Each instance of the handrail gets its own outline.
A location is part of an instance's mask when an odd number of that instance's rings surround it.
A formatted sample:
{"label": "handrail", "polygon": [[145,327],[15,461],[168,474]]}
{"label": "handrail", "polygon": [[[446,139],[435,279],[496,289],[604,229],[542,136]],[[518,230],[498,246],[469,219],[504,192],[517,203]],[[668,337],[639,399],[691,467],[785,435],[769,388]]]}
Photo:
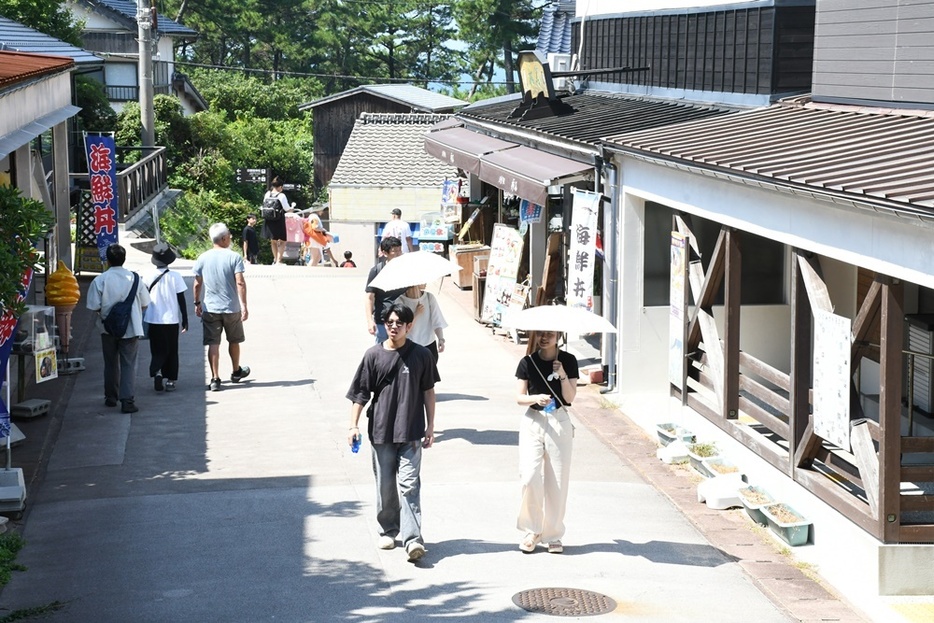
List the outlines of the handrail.
{"label": "handrail", "polygon": [[168,187],[166,163],[166,148],[161,146],[152,148],[140,148],[146,155],[138,161],[125,169],[117,172],[118,202],[118,221],[124,222],[146,206],[148,202]]}

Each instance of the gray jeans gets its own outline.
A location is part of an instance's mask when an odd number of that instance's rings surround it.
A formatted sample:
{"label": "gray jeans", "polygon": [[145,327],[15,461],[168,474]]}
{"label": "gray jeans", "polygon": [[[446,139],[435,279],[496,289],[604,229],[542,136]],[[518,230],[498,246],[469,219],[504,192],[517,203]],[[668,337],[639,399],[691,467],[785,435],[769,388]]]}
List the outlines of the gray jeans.
{"label": "gray jeans", "polygon": [[380,534],[396,537],[407,547],[412,542],[423,543],[421,531],[420,484],[420,469],[422,453],[421,441],[395,444],[373,444],[372,457],[377,493],[377,518],[380,528]]}
{"label": "gray jeans", "polygon": [[106,333],[101,334],[104,365],[104,387],[105,399],[116,400],[133,400],[135,380],[137,369],[138,338],[136,337],[126,339],[118,338]]}

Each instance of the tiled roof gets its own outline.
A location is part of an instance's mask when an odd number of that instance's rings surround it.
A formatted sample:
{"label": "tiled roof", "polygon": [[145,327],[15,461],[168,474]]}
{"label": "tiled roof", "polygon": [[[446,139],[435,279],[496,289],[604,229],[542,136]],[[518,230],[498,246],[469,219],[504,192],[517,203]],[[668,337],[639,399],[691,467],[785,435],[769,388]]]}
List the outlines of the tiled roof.
{"label": "tiled roof", "polygon": [[[136,16],[137,12],[137,3],[130,0],[84,0],[89,4],[100,8],[118,18],[134,30],[137,28]],[[197,32],[169,18],[158,14],[158,30],[161,34],[189,37],[197,37]]]}
{"label": "tiled roof", "polygon": [[0,50],[7,50],[60,56],[72,58],[77,65],[86,67],[90,65],[103,64],[102,59],[83,49],[40,32],[10,19],[0,16]]}
{"label": "tiled roof", "polygon": [[536,49],[544,54],[551,53],[571,53],[572,31],[571,23],[575,15],[574,1],[570,2],[561,2],[549,5],[544,10]]}
{"label": "tiled roof", "polygon": [[414,112],[439,113],[451,112],[466,105],[467,102],[409,84],[379,84],[377,85],[364,85],[301,105],[299,110],[308,110],[332,102],[361,93],[368,93],[411,107]]}
{"label": "tiled roof", "polygon": [[424,152],[424,135],[432,125],[446,119],[448,115],[418,114],[383,114],[363,113],[357,121],[330,183],[332,185],[352,185],[398,187],[425,187],[440,186],[445,179],[457,177],[457,169],[441,162]]}
{"label": "tiled roof", "polygon": [[574,113],[525,121],[517,119],[509,119],[509,115],[519,103],[518,98],[490,100],[494,103],[479,102],[458,112],[460,118],[490,122],[507,127],[518,128],[597,147],[603,137],[630,131],[641,130],[697,119],[703,119],[734,112],[727,108],[651,99],[590,91],[565,97],[561,100],[574,109]]}
{"label": "tiled roof", "polygon": [[68,69],[75,64],[71,58],[7,51],[0,51],[0,89],[37,77],[60,72]]}
{"label": "tiled roof", "polygon": [[624,152],[721,174],[733,173],[741,178],[799,189],[852,202],[867,203],[892,211],[928,216],[934,215],[934,176],[930,173],[934,158],[934,111],[908,111],[893,109],[870,109],[853,106],[831,106],[812,103],[808,97],[798,97],[765,108],[653,130],[612,136],[607,139],[607,146]]}

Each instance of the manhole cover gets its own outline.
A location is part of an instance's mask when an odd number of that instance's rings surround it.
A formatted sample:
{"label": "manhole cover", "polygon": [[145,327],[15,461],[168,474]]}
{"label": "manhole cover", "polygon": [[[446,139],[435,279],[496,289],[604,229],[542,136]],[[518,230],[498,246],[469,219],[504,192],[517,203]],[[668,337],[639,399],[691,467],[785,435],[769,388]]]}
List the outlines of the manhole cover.
{"label": "manhole cover", "polygon": [[611,612],[617,607],[615,601],[604,595],[591,591],[569,588],[540,588],[519,592],[511,598],[515,604],[526,611],[556,616],[586,616],[604,614]]}

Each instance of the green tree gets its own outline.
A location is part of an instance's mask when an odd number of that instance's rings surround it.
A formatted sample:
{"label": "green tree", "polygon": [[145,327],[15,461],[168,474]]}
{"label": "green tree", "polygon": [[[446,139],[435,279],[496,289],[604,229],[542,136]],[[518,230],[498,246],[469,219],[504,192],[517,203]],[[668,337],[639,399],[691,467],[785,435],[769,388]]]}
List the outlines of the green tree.
{"label": "green tree", "polygon": [[79,123],[79,130],[92,132],[103,131],[113,131],[117,124],[117,115],[110,105],[105,92],[103,84],[92,78],[78,74],[75,78],[75,92],[76,104],[82,109],[77,115]]}
{"label": "green tree", "polygon": [[81,34],[83,27],[83,23],[75,20],[71,12],[63,0],[0,0],[0,15],[30,27],[34,29],[76,46],[82,46]]}

